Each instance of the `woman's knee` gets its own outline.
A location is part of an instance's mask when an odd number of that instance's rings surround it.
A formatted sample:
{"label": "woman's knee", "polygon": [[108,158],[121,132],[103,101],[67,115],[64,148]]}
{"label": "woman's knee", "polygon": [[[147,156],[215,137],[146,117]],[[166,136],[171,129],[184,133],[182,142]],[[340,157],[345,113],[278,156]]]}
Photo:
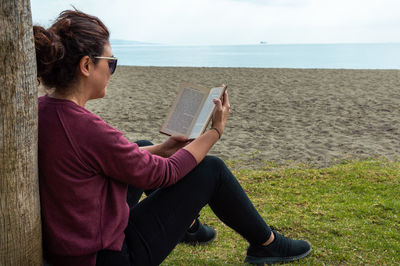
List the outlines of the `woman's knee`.
{"label": "woman's knee", "polygon": [[199,179],[199,182],[205,183],[214,182],[222,172],[225,165],[223,161],[217,157],[213,156],[207,156],[187,175],[192,177],[191,178]]}
{"label": "woman's knee", "polygon": [[226,168],[226,166],[223,160],[215,156],[211,156],[207,155],[202,161],[199,165],[200,166],[215,170],[221,170]]}
{"label": "woman's knee", "polygon": [[201,169],[203,178],[210,178],[220,184],[226,182],[232,178],[235,178],[225,164],[223,160],[215,156],[206,156],[200,164],[198,165]]}
{"label": "woman's knee", "polygon": [[150,146],[154,145],[151,141],[147,140],[137,140],[139,141],[135,141],[135,142],[139,147]]}

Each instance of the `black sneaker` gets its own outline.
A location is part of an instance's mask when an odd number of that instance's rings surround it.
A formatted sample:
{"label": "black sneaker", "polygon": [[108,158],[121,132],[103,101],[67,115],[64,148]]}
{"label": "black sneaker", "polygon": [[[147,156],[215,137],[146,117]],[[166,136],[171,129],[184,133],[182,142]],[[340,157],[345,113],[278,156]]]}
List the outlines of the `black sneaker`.
{"label": "black sneaker", "polygon": [[188,229],[185,234],[181,242],[184,243],[192,245],[200,244],[201,245],[207,244],[211,242],[215,239],[216,235],[216,231],[212,228],[206,225],[204,225],[198,220],[200,219],[196,219],[195,226],[196,228],[197,226],[197,230],[191,233],[191,229]]}
{"label": "black sneaker", "polygon": [[245,261],[245,263],[260,265],[264,265],[265,263],[269,265],[280,262],[288,262],[300,259],[307,256],[311,251],[311,245],[307,241],[301,240],[293,240],[282,235],[273,230],[275,238],[273,242],[266,246],[254,245],[250,245],[247,251],[247,255]]}

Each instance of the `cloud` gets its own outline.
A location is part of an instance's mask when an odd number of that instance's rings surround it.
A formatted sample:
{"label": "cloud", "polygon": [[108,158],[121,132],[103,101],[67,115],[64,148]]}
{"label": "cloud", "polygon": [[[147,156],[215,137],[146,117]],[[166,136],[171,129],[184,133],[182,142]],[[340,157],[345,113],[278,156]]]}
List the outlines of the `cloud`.
{"label": "cloud", "polygon": [[271,43],[366,42],[400,42],[400,1],[394,0],[283,0],[138,0],[113,0],[111,5],[109,0],[74,0],[70,1],[54,0],[32,0],[32,9],[34,20],[48,22],[56,17],[61,10],[71,8],[71,3],[81,10],[97,16],[102,19],[111,31],[112,38],[171,44],[236,44],[257,43],[262,40]]}

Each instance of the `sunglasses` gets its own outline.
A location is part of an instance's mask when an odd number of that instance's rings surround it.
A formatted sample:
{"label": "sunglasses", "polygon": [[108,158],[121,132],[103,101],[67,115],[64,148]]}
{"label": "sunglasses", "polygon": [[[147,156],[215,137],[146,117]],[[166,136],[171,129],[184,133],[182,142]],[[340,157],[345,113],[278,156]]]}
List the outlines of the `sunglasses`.
{"label": "sunglasses", "polygon": [[119,60],[115,57],[109,57],[97,56],[93,58],[100,59],[107,59],[108,61],[109,70],[111,75],[115,72],[117,65],[117,60]]}

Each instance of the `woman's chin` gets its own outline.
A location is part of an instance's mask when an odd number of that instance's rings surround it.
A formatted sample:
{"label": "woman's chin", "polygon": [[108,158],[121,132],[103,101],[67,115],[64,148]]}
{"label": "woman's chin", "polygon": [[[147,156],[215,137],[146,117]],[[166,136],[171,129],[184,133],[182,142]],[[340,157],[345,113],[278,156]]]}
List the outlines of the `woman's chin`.
{"label": "woman's chin", "polygon": [[103,92],[93,96],[92,98],[91,96],[91,100],[103,98],[106,96],[106,90],[103,91]]}

